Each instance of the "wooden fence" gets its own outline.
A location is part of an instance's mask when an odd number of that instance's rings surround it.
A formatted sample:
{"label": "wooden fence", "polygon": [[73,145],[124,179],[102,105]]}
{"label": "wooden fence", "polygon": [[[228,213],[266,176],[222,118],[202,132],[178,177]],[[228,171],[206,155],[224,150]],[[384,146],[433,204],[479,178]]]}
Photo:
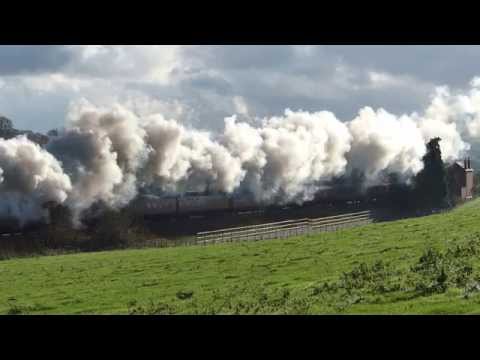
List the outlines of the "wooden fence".
{"label": "wooden fence", "polygon": [[285,238],[293,236],[312,234],[320,232],[333,231],[340,229],[357,226],[373,222],[370,210],[359,212],[346,214],[313,219],[308,218],[295,220],[290,220],[272,223],[233,228],[197,233],[195,244],[212,244],[229,242],[261,240]]}

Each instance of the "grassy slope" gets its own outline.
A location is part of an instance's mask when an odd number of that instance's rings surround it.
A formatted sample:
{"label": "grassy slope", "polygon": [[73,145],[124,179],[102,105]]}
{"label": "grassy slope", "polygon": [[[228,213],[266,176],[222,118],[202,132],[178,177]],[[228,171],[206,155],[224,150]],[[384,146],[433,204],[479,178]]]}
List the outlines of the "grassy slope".
{"label": "grassy slope", "polygon": [[[11,260],[0,262],[0,314],[16,308],[29,313],[126,313],[133,302],[142,305],[154,301],[176,306],[174,312],[191,313],[194,299],[200,312],[216,311],[211,309],[230,297],[241,298],[255,302],[258,289],[267,292],[285,288],[300,297],[306,297],[310,287],[326,280],[332,280],[362,262],[371,263],[380,259],[392,263],[398,268],[408,268],[429,245],[440,249],[453,243],[464,243],[469,235],[480,237],[480,200],[475,200],[447,214],[380,224],[373,224],[360,228],[308,237],[271,241],[198,247],[117,251]],[[385,296],[374,303],[355,304],[345,309],[347,313],[480,313],[480,295],[464,300],[458,290],[449,290],[447,293],[404,300],[398,295]],[[308,310],[314,313],[335,313],[335,309],[318,300]],[[180,291],[194,292],[190,300],[180,300],[175,295]],[[474,266],[480,267],[480,260]]]}

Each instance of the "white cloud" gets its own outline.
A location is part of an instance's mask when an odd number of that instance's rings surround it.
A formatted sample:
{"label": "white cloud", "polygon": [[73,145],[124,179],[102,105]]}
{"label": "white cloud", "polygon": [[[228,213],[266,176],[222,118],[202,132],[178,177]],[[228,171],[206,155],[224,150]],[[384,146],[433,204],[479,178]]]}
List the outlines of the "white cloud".
{"label": "white cloud", "polygon": [[470,86],[477,88],[475,87],[480,87],[480,77],[477,77],[477,76],[473,78],[470,84],[472,85]]}
{"label": "white cloud", "polygon": [[79,92],[87,88],[92,86],[92,82],[86,79],[70,77],[60,73],[55,73],[51,74],[16,77],[11,80],[21,82],[29,90],[40,92],[47,92],[66,91]]}
{"label": "white cloud", "polygon": [[373,87],[383,88],[386,87],[395,86],[401,84],[402,84],[402,79],[391,75],[387,73],[384,73],[372,71],[368,73],[369,79]]}
{"label": "white cloud", "polygon": [[76,54],[75,60],[70,63],[67,70],[74,73],[80,72],[88,76],[104,78],[129,79],[134,78],[138,81],[154,82],[166,85],[169,81],[170,74],[179,63],[179,46],[161,46],[157,45],[145,46],[131,45],[133,46],[117,46],[90,45],[86,46],[70,46],[71,51]]}
{"label": "white cloud", "polygon": [[244,98],[240,96],[235,96],[233,99],[235,109],[236,113],[243,115],[248,115],[248,107],[246,102]]}
{"label": "white cloud", "polygon": [[[331,110],[344,120],[352,119],[362,106],[382,107],[394,113],[420,111],[429,101],[429,95],[434,87],[451,78],[440,69],[454,66],[465,75],[472,66],[471,55],[452,60],[451,56],[436,56],[448,50],[440,47],[426,47],[318,46],[134,46],[84,45],[80,46],[10,47],[0,46],[0,112],[7,113],[15,120],[39,130],[49,130],[36,120],[45,117],[44,123],[62,125],[67,104],[83,97],[97,103],[107,103],[127,98],[129,102],[142,103],[141,108],[159,107],[167,113],[178,114],[205,127],[221,127],[224,117],[236,113],[262,117],[277,114],[287,107],[308,111]],[[435,74],[439,80],[431,81]],[[457,48],[459,55],[463,48]]]}

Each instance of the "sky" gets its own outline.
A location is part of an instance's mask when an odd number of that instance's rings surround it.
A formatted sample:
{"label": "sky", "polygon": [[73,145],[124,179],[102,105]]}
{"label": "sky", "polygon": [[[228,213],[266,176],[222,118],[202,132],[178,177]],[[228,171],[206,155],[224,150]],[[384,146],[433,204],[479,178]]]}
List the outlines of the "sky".
{"label": "sky", "polygon": [[38,46],[0,46],[0,114],[12,119],[16,128],[45,132],[63,126],[70,106],[84,99],[101,106],[117,102],[128,105],[137,113],[161,112],[166,116],[201,129],[222,129],[225,117],[236,114],[250,118],[282,115],[286,108],[311,112],[325,110],[334,112],[340,120],[352,120],[363,106],[382,108],[396,114],[410,113],[424,110],[438,86],[445,86],[461,91],[468,88],[471,80],[480,74],[480,46],[263,46],[73,46]]}

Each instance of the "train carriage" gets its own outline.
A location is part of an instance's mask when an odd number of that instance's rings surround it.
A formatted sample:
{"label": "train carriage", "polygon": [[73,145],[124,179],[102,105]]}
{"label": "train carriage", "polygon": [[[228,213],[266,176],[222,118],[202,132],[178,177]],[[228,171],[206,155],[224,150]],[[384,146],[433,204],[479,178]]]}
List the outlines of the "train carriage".
{"label": "train carriage", "polygon": [[136,200],[134,206],[135,211],[139,213],[147,216],[158,215],[175,215],[177,211],[177,197],[161,197],[155,196],[143,195]]}
{"label": "train carriage", "polygon": [[225,195],[221,194],[217,194],[213,195],[201,195],[178,197],[178,206],[177,211],[179,215],[184,214],[188,214],[202,212],[222,211],[226,211],[231,209],[231,205],[229,197]]}
{"label": "train carriage", "polygon": [[256,209],[260,207],[260,204],[251,197],[247,196],[248,197],[232,197],[231,202],[232,210],[235,211],[247,211]]}

